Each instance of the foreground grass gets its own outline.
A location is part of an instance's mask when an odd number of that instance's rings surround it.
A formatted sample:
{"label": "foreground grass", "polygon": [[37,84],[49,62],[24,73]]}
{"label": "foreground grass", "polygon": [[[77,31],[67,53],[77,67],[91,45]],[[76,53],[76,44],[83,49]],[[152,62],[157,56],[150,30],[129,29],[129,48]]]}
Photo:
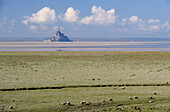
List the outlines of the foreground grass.
{"label": "foreground grass", "polygon": [[0,52],[0,89],[6,88],[39,87],[64,86],[71,85],[82,85],[105,84],[160,84],[169,81],[170,83],[170,52],[64,52],[60,52]]}
{"label": "foreground grass", "polygon": [[[108,110],[113,109],[119,108],[122,109],[130,108],[132,106],[141,106],[143,108],[147,107],[148,104],[152,106],[154,105],[161,106],[164,104],[164,108],[170,106],[170,90],[169,86],[153,87],[144,87],[140,86],[138,87],[125,87],[127,88],[123,89],[120,87],[90,88],[68,88],[57,90],[40,90],[18,91],[14,91],[0,92],[0,110],[4,104],[5,108],[4,109],[5,111],[10,110],[9,107],[11,104],[14,108],[13,111],[78,111],[85,110],[83,111],[92,110],[98,110],[100,111],[104,109]],[[61,103],[64,102],[68,102],[68,100],[72,104],[74,105],[72,106],[62,106]],[[92,104],[88,105],[81,105],[80,102],[85,100],[88,102],[92,102]],[[134,96],[138,96],[140,98],[131,100],[128,98]],[[158,94],[157,95],[153,95],[152,93],[155,90]],[[154,99],[147,99],[148,95],[149,96],[153,96],[153,98]],[[153,103],[149,104],[149,100],[153,101]],[[112,98],[113,102],[109,101],[109,99]],[[103,103],[102,100],[106,100]]]}
{"label": "foreground grass", "polygon": [[[0,90],[22,88],[37,88],[37,90],[11,91],[0,91],[0,111],[40,111],[38,112],[47,111],[120,111],[152,111],[150,112],[157,111],[168,112],[170,104],[170,86],[158,86],[163,83],[170,82],[170,52],[65,52],[61,52],[0,52]],[[128,86],[123,89],[120,87],[106,87],[110,85],[123,85],[149,85],[147,86]],[[85,100],[93,103],[89,105],[81,105],[80,102]],[[61,103],[71,101],[72,106],[62,106]],[[129,100],[129,97],[133,97],[138,95],[139,99]],[[95,85],[108,85],[105,87],[92,87]],[[49,87],[66,87],[61,89],[52,89]],[[38,90],[42,87],[48,87],[49,89]],[[157,92],[157,95],[152,95],[153,90]],[[154,99],[147,99],[148,96],[153,96]],[[74,88],[73,85],[78,85],[80,88]],[[109,97],[113,99],[113,102],[108,101]],[[13,106],[13,109],[9,109],[9,106]],[[81,88],[81,86],[85,86],[85,88]],[[101,101],[105,99],[105,103]],[[150,100],[154,103],[149,103]]]}

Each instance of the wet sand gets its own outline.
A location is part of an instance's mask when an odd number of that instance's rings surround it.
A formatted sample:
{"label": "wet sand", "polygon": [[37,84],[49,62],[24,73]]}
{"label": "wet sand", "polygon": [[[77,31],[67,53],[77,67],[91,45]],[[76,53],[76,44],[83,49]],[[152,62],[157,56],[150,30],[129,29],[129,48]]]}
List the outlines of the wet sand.
{"label": "wet sand", "polygon": [[56,51],[60,50],[71,51],[105,51],[120,50],[118,51],[124,50],[131,51],[135,50],[139,51],[144,50],[144,51],[151,50],[156,50],[160,51],[164,50],[165,51],[169,51],[170,47],[170,42],[89,42],[83,41],[85,42],[0,42],[0,51]]}

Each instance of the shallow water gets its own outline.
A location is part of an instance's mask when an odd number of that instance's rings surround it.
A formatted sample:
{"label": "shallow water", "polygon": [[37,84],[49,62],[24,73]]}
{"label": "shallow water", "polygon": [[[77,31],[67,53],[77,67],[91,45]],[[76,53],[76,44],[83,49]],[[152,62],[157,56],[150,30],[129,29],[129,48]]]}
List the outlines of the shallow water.
{"label": "shallow water", "polygon": [[45,42],[0,42],[0,51],[170,51],[170,43],[169,41],[165,42],[161,42],[155,41],[157,42],[53,42],[49,43]]}

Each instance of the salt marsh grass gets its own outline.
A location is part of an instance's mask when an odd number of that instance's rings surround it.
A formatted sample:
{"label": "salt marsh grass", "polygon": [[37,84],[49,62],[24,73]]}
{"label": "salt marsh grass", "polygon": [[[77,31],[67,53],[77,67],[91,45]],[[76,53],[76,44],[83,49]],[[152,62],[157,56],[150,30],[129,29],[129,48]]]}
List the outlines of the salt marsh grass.
{"label": "salt marsh grass", "polygon": [[[155,110],[164,111],[162,110],[169,111],[170,91],[168,82],[170,82],[170,52],[134,52],[130,51],[124,52],[73,52],[56,51],[58,52],[0,52],[0,89],[9,89],[24,88],[24,91],[0,91],[0,111],[90,111],[96,110],[99,111],[134,111],[139,108],[145,111]],[[36,90],[26,90],[29,88],[48,88],[50,89]],[[92,102],[88,105],[80,105],[81,100],[82,101]],[[50,87],[58,87],[64,86],[67,88],[54,89]],[[63,102],[70,102],[70,105],[62,105]],[[124,89],[120,86],[108,86],[111,85],[122,85],[123,83]],[[79,85],[78,89],[73,85]],[[148,96],[152,96],[152,99],[148,99]],[[80,87],[88,85],[90,87]],[[134,99],[135,95],[139,99]],[[112,102],[107,99],[113,99]],[[156,91],[156,95],[152,93]],[[100,85],[97,87],[94,85]]]}
{"label": "salt marsh grass", "polygon": [[[97,108],[93,105],[97,105],[96,101],[106,106],[117,105],[121,105],[119,104],[126,105],[131,105],[136,104],[140,105],[144,104],[148,104],[148,103],[150,99],[146,97],[152,95],[152,91],[157,91],[158,95],[152,96],[155,98],[151,100],[155,103],[154,104],[158,103],[158,105],[161,104],[167,103],[167,105],[170,105],[168,102],[169,102],[170,94],[169,87],[166,86],[162,87],[145,87],[139,86],[141,87],[126,87],[126,89],[122,90],[121,87],[116,87],[116,90],[111,87],[99,88],[101,87],[95,88],[68,88],[56,90],[44,90],[16,91],[0,92],[0,96],[1,98],[0,102],[0,106],[5,105],[6,108],[10,106],[11,104],[15,109],[16,110],[28,110],[39,110],[55,108],[54,110],[63,109],[62,102],[70,102],[74,105],[72,109],[74,110],[78,110],[78,106],[81,104],[78,102],[86,100],[87,102],[91,102],[93,104],[91,108],[91,110]],[[129,97],[133,97],[134,96],[138,96],[138,99],[135,99],[129,100]],[[109,99],[112,98],[114,102],[111,102],[107,99]],[[102,103],[102,100],[105,100],[105,103]]]}
{"label": "salt marsh grass", "polygon": [[42,87],[68,85],[106,84],[148,84],[161,83],[170,81],[170,52],[0,52],[0,59],[0,88],[7,88],[30,87]]}

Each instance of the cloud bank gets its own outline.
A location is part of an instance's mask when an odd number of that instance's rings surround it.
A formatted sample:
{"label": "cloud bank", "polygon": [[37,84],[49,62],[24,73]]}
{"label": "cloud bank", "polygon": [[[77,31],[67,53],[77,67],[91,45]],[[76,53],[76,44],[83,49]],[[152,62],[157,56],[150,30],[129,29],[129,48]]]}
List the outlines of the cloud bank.
{"label": "cloud bank", "polygon": [[[65,22],[72,23],[71,26],[72,24],[73,29],[79,29],[76,27],[80,27],[82,24],[89,25],[111,26],[114,24],[117,28],[117,30],[115,29],[112,31],[128,31],[131,29],[135,30],[152,31],[158,31],[162,29],[170,29],[170,25],[169,22],[167,22],[163,24],[160,23],[162,22],[158,19],[154,19],[144,20],[139,17],[135,15],[130,16],[129,18],[127,17],[124,18],[120,20],[118,20],[118,16],[116,16],[114,7],[108,10],[103,9],[101,6],[95,6],[95,5],[91,7],[91,15],[83,17],[84,18],[79,17],[80,11],[77,9],[72,8],[74,7],[68,7],[65,13],[60,13],[62,14],[57,15],[54,9],[50,9],[49,7],[45,7],[41,9],[35,13],[32,14],[32,16],[24,16],[23,24],[28,25],[30,30],[35,30],[37,29],[37,25],[34,24],[38,24],[41,30],[45,30],[49,29],[56,30],[60,27],[54,23],[58,22],[57,21],[61,22]],[[13,26],[15,25],[15,21],[11,21],[11,26]],[[50,29],[48,25],[48,24],[52,24],[54,26],[50,26]],[[2,27],[2,23],[0,23],[1,28]]]}

